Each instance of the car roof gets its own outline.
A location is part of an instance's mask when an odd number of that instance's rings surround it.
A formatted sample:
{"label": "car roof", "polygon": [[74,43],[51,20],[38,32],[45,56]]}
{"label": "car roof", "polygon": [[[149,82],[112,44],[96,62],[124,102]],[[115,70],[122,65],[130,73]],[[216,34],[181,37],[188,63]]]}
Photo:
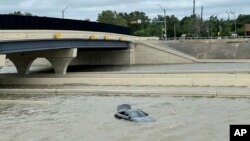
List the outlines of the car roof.
{"label": "car roof", "polygon": [[137,109],[128,109],[130,110],[126,110],[126,112],[132,112],[141,111],[143,110]]}

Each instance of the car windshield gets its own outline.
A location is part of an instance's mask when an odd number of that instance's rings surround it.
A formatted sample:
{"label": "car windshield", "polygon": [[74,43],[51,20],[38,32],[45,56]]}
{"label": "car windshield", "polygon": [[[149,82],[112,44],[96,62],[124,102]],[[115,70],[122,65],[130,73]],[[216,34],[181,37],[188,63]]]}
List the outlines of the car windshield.
{"label": "car windshield", "polygon": [[132,111],[131,113],[130,111],[130,116],[133,117],[142,117],[147,116],[144,112],[140,111]]}

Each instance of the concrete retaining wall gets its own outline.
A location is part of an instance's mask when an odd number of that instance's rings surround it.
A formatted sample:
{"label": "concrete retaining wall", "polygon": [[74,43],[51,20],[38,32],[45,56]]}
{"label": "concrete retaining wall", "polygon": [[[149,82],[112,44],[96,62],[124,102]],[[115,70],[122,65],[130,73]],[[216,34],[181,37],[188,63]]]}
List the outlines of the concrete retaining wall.
{"label": "concrete retaining wall", "polygon": [[194,58],[190,56],[183,54],[179,52],[175,52],[166,48],[148,43],[146,42],[135,42],[134,44],[135,60],[135,64],[177,64],[194,63],[198,61]]}
{"label": "concrete retaining wall", "polygon": [[249,54],[250,50],[250,46],[249,39],[231,39],[215,40],[205,39],[203,40],[187,40],[183,41],[179,40],[173,41],[166,41],[168,42],[153,40],[148,42],[174,50],[176,50],[183,53],[188,54],[198,59],[213,59],[222,60],[227,59],[232,61],[235,60],[250,59],[250,55]]}
{"label": "concrete retaining wall", "polygon": [[[195,97],[193,96],[204,97],[230,97],[235,98],[239,97],[241,98],[250,97],[250,92],[246,91],[243,92],[234,90],[234,92],[219,90],[214,90],[208,89],[205,91],[199,89],[199,88],[195,90],[193,88],[190,92],[190,90],[179,90],[178,91],[177,86],[175,90],[149,90],[151,89],[143,90],[128,89],[126,90],[116,90],[108,89],[104,87],[105,88],[98,88],[90,89],[86,88],[78,89],[0,89],[0,94],[13,95],[13,94],[17,95],[70,95],[74,95],[95,96],[183,96],[190,96]],[[48,105],[49,103],[45,101],[30,101],[10,100],[12,101],[6,100],[1,100],[0,103],[5,104],[31,104]]]}
{"label": "concrete retaining wall", "polygon": [[115,74],[95,73],[90,74],[73,74],[65,75],[64,77],[60,76],[50,75],[30,75],[26,77],[12,76],[5,77],[0,79],[0,84],[3,85],[46,85],[69,84],[74,84],[79,83],[77,84],[98,85],[124,85],[122,86],[129,85],[140,86],[144,85],[157,86],[218,86],[229,87],[233,86],[248,87],[250,86],[250,74],[238,73],[233,74],[219,73],[192,73],[170,74],[135,74],[137,73],[131,74]]}

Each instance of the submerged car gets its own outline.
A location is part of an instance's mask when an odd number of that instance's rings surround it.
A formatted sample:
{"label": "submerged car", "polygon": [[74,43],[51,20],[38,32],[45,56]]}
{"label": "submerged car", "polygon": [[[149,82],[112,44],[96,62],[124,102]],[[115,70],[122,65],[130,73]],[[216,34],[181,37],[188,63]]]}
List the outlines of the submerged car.
{"label": "submerged car", "polygon": [[127,104],[121,104],[123,105],[118,105],[117,108],[117,113],[113,116],[118,119],[123,119],[136,122],[155,122],[156,120],[148,115],[148,114],[143,111],[139,109],[131,109],[131,106]]}

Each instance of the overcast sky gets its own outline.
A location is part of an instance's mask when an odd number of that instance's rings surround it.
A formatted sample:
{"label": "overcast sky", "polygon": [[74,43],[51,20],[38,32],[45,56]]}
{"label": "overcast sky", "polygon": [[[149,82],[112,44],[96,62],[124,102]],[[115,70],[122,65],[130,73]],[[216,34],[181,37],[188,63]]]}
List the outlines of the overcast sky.
{"label": "overcast sky", "polygon": [[[29,12],[36,15],[40,16],[55,17],[61,17],[62,10],[69,4],[73,5],[68,8],[65,14],[65,18],[76,19],[91,19],[91,21],[96,21],[98,14],[105,10],[113,10],[121,12],[144,11],[151,19],[155,17],[160,14],[164,14],[157,4],[161,4],[166,10],[167,15],[175,15],[180,19],[186,16],[190,16],[192,14],[193,0],[119,0],[57,0],[0,0],[0,14],[5,14],[16,11]],[[207,18],[211,15],[216,15],[220,18],[226,19],[227,15],[225,11],[236,11],[236,16],[239,14],[250,14],[250,0],[196,0],[196,12],[199,16],[201,12],[200,8],[203,4],[204,10],[204,17]],[[229,16],[233,19],[233,14]]]}

